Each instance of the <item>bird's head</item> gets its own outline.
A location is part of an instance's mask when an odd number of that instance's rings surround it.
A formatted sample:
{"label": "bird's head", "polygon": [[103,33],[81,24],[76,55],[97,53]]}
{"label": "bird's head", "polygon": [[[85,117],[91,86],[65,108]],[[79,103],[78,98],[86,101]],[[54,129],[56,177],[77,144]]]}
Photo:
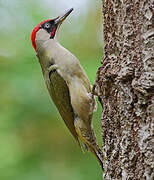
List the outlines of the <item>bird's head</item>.
{"label": "bird's head", "polygon": [[33,30],[31,36],[31,38],[32,44],[36,52],[36,36],[39,31],[41,31],[43,35],[44,33],[46,37],[46,38],[51,39],[55,39],[56,37],[57,32],[59,28],[62,23],[66,18],[73,10],[73,8],[72,8],[68,10],[63,14],[54,19],[50,19],[43,21],[36,26]]}

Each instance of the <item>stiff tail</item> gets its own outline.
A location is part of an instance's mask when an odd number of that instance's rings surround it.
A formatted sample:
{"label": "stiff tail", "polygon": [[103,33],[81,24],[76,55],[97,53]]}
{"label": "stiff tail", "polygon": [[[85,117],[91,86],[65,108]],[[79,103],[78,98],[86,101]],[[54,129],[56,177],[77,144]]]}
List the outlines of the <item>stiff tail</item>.
{"label": "stiff tail", "polygon": [[82,143],[82,145],[80,145],[80,147],[83,153],[84,152],[86,151],[84,150],[88,151],[88,149],[90,149],[90,150],[96,157],[102,169],[103,170],[104,170],[103,165],[103,156],[102,152],[98,146],[97,149],[97,150],[93,148],[94,149],[89,148],[88,147],[86,144]]}
{"label": "stiff tail", "polygon": [[92,126],[91,126],[87,128],[88,124],[85,124],[82,120],[78,118],[77,120],[76,118],[74,125],[75,125],[75,129],[78,135],[78,140],[80,147],[82,150],[83,152],[83,146],[85,150],[88,151],[88,149],[95,155],[101,166],[101,167],[103,171],[103,155],[101,150],[97,144],[96,141],[96,139]]}
{"label": "stiff tail", "polygon": [[97,150],[93,149],[93,153],[94,153],[102,169],[103,170],[104,170],[103,165],[103,155],[101,150],[100,149],[99,147]]}
{"label": "stiff tail", "polygon": [[89,147],[85,144],[83,142],[81,148],[84,153],[82,146],[83,148],[84,146],[84,150],[88,151],[88,149],[95,155],[102,169],[103,170],[104,170],[103,165],[103,154],[101,150],[97,144],[95,144],[95,148],[90,146]]}

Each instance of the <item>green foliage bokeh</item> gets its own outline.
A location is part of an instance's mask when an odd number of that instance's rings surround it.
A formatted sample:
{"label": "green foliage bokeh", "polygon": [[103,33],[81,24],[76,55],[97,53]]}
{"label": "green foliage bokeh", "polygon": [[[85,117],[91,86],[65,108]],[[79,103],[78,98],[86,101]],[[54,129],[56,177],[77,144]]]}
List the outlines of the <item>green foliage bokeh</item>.
{"label": "green foliage bokeh", "polygon": [[[32,47],[30,39],[32,29],[41,21],[48,18],[58,16],[60,11],[55,9],[56,1],[51,0],[51,6],[47,6],[47,1],[39,0],[29,0],[25,1],[13,0],[0,0],[0,13],[1,17],[0,32],[0,121],[0,180],[55,180],[59,179],[68,180],[92,180],[101,179],[101,170],[94,156],[89,153],[83,154],[65,126],[49,96],[42,76],[41,69],[36,57],[35,52]],[[62,26],[59,35],[59,40],[64,47],[68,49],[77,56],[87,73],[92,85],[96,76],[96,72],[100,64],[102,54],[101,39],[101,6],[99,2],[94,2],[91,0],[84,4],[87,10],[78,8],[79,14],[71,15]],[[94,115],[93,121],[99,144],[101,144],[101,136],[100,123],[101,109],[99,104],[98,110]],[[62,6],[61,11],[65,10]],[[74,7],[74,12],[77,10]]]}

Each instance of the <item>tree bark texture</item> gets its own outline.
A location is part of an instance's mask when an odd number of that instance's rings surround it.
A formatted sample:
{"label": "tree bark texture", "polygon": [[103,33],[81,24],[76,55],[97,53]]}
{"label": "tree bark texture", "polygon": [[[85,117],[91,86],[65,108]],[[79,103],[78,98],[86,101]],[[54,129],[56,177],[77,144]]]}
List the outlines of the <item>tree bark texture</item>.
{"label": "tree bark texture", "polygon": [[102,131],[104,162],[104,166],[103,179],[106,180],[153,180],[154,178],[153,166],[154,156],[153,152],[154,150],[152,139],[153,132],[154,110],[154,0],[102,0],[103,12],[104,42],[104,56],[101,63],[101,67],[98,69],[95,87],[100,102],[101,102],[103,109],[101,122],[102,126]]}

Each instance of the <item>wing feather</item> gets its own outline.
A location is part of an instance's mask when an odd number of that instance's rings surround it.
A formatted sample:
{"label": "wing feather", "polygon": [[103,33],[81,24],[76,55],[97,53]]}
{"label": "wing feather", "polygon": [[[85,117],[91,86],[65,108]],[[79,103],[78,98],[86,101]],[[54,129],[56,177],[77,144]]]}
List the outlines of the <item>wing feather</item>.
{"label": "wing feather", "polygon": [[50,95],[58,110],[60,114],[66,125],[75,139],[79,142],[78,140],[78,136],[75,129],[74,122],[75,115],[71,104],[70,95],[68,87],[65,81],[55,69],[54,71],[53,71],[49,73],[50,85],[48,86]]}

